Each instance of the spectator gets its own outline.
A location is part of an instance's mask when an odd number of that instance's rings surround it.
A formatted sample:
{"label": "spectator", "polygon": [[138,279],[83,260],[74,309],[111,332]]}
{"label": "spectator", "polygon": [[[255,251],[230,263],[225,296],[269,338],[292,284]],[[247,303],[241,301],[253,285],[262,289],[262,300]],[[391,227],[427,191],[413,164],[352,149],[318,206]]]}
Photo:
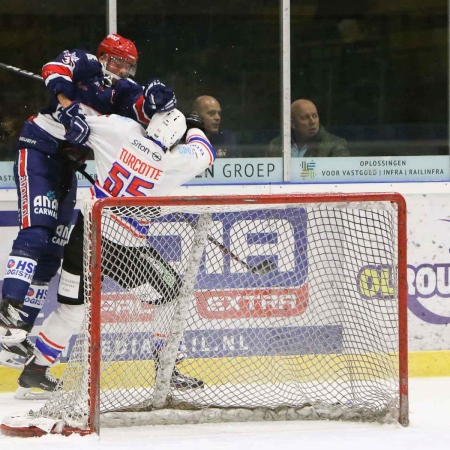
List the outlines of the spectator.
{"label": "spectator", "polygon": [[[326,131],[320,121],[316,107],[311,101],[304,99],[300,99],[293,102],[291,106],[291,126],[292,130],[291,141],[291,157],[329,157],[350,156],[347,141]],[[268,156],[275,157],[282,155],[282,140],[280,136],[272,140],[269,145]]]}
{"label": "spectator", "polygon": [[221,106],[217,99],[208,95],[202,95],[193,102],[192,108],[192,112],[197,114],[203,119],[205,132],[216,152],[217,157],[225,157],[229,158],[236,157],[240,157],[240,153],[237,146],[237,142],[235,133],[228,131],[220,131],[221,119]]}

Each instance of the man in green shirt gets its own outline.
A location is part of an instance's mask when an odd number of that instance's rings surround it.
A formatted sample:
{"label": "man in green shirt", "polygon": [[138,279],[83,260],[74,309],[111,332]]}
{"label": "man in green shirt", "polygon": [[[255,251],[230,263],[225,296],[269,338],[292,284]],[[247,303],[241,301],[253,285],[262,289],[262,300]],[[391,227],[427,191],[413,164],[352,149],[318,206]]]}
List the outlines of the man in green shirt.
{"label": "man in green shirt", "polygon": [[[321,125],[316,106],[311,101],[304,99],[300,99],[293,102],[291,106],[291,157],[333,157],[350,156],[347,141],[330,133]],[[268,157],[282,156],[282,141],[281,137],[277,137],[269,143]]]}

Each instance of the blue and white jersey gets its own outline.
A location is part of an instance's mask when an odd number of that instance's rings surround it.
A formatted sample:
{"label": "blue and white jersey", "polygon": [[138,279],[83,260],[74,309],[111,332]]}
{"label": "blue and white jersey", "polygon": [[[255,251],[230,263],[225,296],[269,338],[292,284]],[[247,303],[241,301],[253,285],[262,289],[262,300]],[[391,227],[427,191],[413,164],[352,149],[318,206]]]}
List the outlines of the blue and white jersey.
{"label": "blue and white jersey", "polygon": [[61,93],[71,100],[80,102],[83,111],[86,115],[111,114],[120,114],[140,122],[145,125],[149,123],[150,117],[144,111],[145,104],[142,86],[129,79],[120,79],[114,87],[108,85],[102,71],[102,67],[96,56],[83,50],[77,49],[73,50],[65,50],[53,60],[43,66],[42,75],[46,86],[52,95],[49,105],[33,120],[39,126],[52,136],[58,139],[64,139],[65,129],[59,122],[57,110],[61,107],[56,96]]}
{"label": "blue and white jersey", "polygon": [[[93,149],[97,176],[96,184],[91,190],[91,199],[109,197],[167,196],[175,189],[202,172],[214,162],[216,155],[214,150],[209,141],[201,130],[195,128],[188,131],[185,144],[178,144],[169,151],[165,152],[157,143],[148,137],[143,127],[134,121],[117,115],[91,117],[86,118],[91,130],[87,145]],[[138,241],[145,238],[148,232],[148,222],[139,221],[112,216],[109,220],[109,226],[119,229],[125,229]],[[121,239],[108,236],[109,240]],[[124,245],[129,245],[129,241],[124,240]]]}
{"label": "blue and white jersey", "polygon": [[94,150],[96,172],[98,177],[95,188],[95,196],[99,198],[107,196],[120,197],[145,196],[165,196],[212,165],[216,157],[215,152],[209,141],[201,130],[195,128],[188,131],[185,144],[179,144],[170,150],[166,152],[154,141],[147,137],[144,128],[134,121],[117,115],[108,116],[91,116],[86,119],[91,129],[91,133],[87,145]]}

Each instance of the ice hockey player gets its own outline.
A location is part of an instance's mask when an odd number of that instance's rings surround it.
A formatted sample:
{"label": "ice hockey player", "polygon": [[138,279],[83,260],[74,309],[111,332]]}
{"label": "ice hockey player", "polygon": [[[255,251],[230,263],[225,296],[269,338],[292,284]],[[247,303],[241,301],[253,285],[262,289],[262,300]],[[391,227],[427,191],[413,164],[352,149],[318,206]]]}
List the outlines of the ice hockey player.
{"label": "ice hockey player", "polygon": [[27,337],[44,302],[49,283],[60,267],[64,246],[67,242],[74,212],[77,184],[75,169],[84,162],[88,150],[84,145],[89,137],[90,129],[85,117],[92,115],[116,113],[131,118],[146,126],[156,111],[168,111],[176,107],[176,99],[173,90],[156,79],[151,80],[144,88],[130,79],[136,72],[138,54],[134,43],[117,34],[111,34],[101,41],[96,56],[84,50],[65,50],[52,61],[43,66],[42,75],[51,97],[49,105],[36,116],[30,117],[24,125],[18,143],[14,172],[17,189],[20,229],[14,242],[6,265],[0,305],[0,364],[23,369],[18,356],[26,356],[34,349]]}
{"label": "ice hockey player", "polygon": [[[163,196],[203,171],[215,161],[215,152],[202,130],[196,127],[201,126],[201,119],[197,115],[192,121],[188,119],[188,131],[185,116],[175,109],[169,112],[156,113],[146,130],[134,121],[117,115],[90,117],[85,117],[91,131],[87,143],[94,151],[95,165],[98,178],[91,191],[94,198],[134,196]],[[84,315],[83,260],[83,215],[80,213],[65,250],[58,292],[59,306],[44,322],[37,339],[33,357],[27,361],[18,381],[19,387],[15,398],[23,398],[31,388],[39,388],[49,391],[56,389],[57,380],[47,371],[67,345],[71,336],[79,332]],[[181,278],[156,250],[149,247],[145,234],[142,238],[142,246],[128,247],[117,241],[107,241],[107,247],[102,250],[111,255],[117,255],[118,268],[113,272],[109,267],[102,267],[103,275],[112,278],[124,288],[130,290],[149,282],[160,296],[154,301],[155,309],[152,330],[155,342],[154,355],[157,369],[159,362],[158,356],[164,345],[164,325],[167,321],[167,316],[172,309],[171,301],[175,300],[181,286]],[[181,374],[175,365],[171,380],[171,387],[182,389],[203,387],[203,381]],[[143,233],[142,224],[122,219],[118,215],[113,222],[123,223],[123,229],[135,236]],[[186,144],[177,144],[184,135]],[[163,276],[170,271],[171,277]]]}

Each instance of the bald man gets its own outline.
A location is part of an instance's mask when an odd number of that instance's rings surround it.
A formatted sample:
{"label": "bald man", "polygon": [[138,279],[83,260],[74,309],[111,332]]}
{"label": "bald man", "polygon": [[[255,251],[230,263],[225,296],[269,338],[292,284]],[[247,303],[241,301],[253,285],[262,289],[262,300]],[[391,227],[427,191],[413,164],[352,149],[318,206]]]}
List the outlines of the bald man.
{"label": "bald man", "polygon": [[219,102],[213,96],[203,95],[194,100],[192,107],[192,111],[200,115],[203,119],[204,123],[204,127],[205,133],[208,138],[219,133],[220,124],[221,120],[221,108]]}
{"label": "bald man", "polygon": [[202,117],[204,124],[204,130],[206,135],[215,149],[217,157],[239,157],[239,151],[237,145],[236,133],[228,131],[220,131],[221,119],[222,112],[220,104],[216,98],[208,95],[203,95],[195,99],[192,105],[192,111]]}
{"label": "bald man", "polygon": [[[320,123],[320,121],[316,106],[310,100],[302,99],[294,101],[291,105],[291,157],[333,157],[350,156],[347,141],[328,132],[325,129]],[[269,147],[268,156],[281,156],[282,152],[282,142],[281,137],[277,137],[270,142]]]}

